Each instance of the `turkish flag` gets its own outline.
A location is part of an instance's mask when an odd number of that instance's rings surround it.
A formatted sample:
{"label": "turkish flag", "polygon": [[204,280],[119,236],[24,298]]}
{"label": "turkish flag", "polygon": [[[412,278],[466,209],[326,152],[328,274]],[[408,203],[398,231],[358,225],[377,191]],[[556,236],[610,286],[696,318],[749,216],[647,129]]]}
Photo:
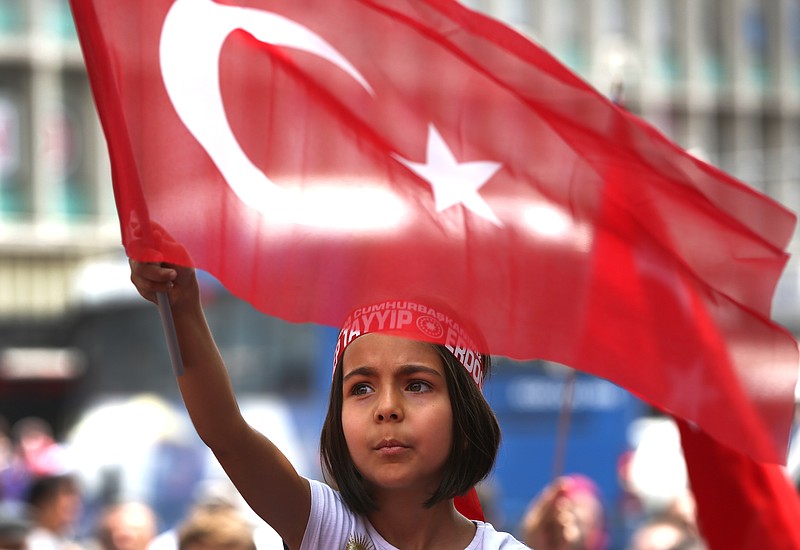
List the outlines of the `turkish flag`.
{"label": "turkish flag", "polygon": [[[213,273],[229,290],[269,314],[291,321],[338,325],[353,306],[394,298],[428,297],[451,306],[483,332],[492,353],[521,359],[541,358],[565,364],[618,383],[662,409],[695,422],[719,440],[761,460],[784,461],[798,360],[794,337],[770,320],[771,295],[787,260],[786,249],[796,217],[770,199],[683,151],[646,123],[620,109],[535,44],[500,23],[446,0],[71,0],[100,118],[108,141],[123,241],[130,257],[191,264]],[[153,253],[134,247],[133,228],[152,222],[162,225],[189,253]]]}

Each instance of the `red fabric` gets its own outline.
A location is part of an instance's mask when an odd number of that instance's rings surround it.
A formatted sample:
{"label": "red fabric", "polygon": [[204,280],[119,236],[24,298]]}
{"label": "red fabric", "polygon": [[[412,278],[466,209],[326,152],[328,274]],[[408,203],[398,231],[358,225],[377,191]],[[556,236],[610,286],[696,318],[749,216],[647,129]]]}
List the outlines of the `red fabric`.
{"label": "red fabric", "polygon": [[800,498],[781,466],[773,464],[757,463],[748,457],[718,443],[706,434],[689,426],[686,422],[678,420],[683,450],[692,491],[696,499],[699,528],[710,550],[796,550],[800,549]]}
{"label": "red fabric", "polygon": [[[138,259],[190,262],[214,274],[233,292],[265,312],[292,321],[338,325],[354,306],[400,296],[425,296],[450,305],[481,330],[493,354],[557,361],[616,382],[662,408],[698,424],[714,437],[761,460],[783,461],[797,373],[797,350],[793,336],[770,321],[771,296],[787,259],[784,249],[794,230],[794,215],[752,189],[685,153],[647,124],[615,106],[538,47],[506,27],[448,0],[114,0],[71,0],[101,120],[108,139],[123,240],[128,254]],[[190,257],[166,251],[154,254],[133,246],[134,226],[158,222],[187,249]],[[223,35],[219,51],[205,52],[217,27],[247,26]],[[184,88],[182,95],[168,96],[167,83]],[[173,40],[161,51],[162,27]],[[225,108],[212,109],[215,90]],[[218,67],[220,85],[208,79]],[[215,143],[229,134],[228,149]],[[290,20],[302,25],[284,34]]]}
{"label": "red fabric", "polygon": [[457,496],[454,500],[455,507],[460,513],[469,519],[480,521],[486,521],[484,515],[482,507],[476,490],[473,488],[462,496]]}

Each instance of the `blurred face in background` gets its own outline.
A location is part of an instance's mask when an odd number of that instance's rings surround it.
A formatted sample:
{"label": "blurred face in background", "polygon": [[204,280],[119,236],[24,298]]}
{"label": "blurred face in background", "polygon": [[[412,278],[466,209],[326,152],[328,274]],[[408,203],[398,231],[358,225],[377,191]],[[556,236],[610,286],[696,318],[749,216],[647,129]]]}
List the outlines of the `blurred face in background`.
{"label": "blurred face in background", "polygon": [[56,514],[60,523],[64,529],[69,529],[77,523],[80,517],[82,510],[82,498],[77,483],[71,483],[64,486],[60,491],[54,505]]}
{"label": "blurred face in background", "polygon": [[178,550],[256,550],[253,535],[253,527],[238,510],[231,508],[222,508],[218,509],[197,509],[178,529]]}
{"label": "blurred face in background", "polygon": [[670,550],[678,545],[683,539],[685,535],[678,527],[666,523],[650,525],[642,528],[633,536],[629,550]]}
{"label": "blurred face in background", "polygon": [[35,523],[55,533],[63,535],[70,534],[79,519],[82,512],[82,496],[77,480],[69,476],[56,476],[47,491],[30,503],[36,508]]}
{"label": "blurred face in background", "polygon": [[125,503],[114,506],[107,511],[102,518],[99,530],[99,539],[104,550],[144,550],[157,533],[157,521],[154,513],[148,506],[138,503]]}

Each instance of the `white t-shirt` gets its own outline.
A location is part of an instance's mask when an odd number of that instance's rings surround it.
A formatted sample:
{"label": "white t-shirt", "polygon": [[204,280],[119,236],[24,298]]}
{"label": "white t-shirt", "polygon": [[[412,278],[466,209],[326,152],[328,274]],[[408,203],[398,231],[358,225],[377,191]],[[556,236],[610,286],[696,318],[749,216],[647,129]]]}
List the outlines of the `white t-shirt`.
{"label": "white t-shirt", "polygon": [[[355,548],[367,550],[399,550],[390,544],[377,532],[366,518],[351,511],[344,502],[340,494],[325,484],[315,480],[309,480],[311,488],[311,508],[308,522],[300,550],[309,550],[330,549],[334,550]],[[496,531],[491,524],[476,521],[477,530],[473,539],[465,550],[512,550],[529,548],[508,534]]]}
{"label": "white t-shirt", "polygon": [[66,538],[60,536],[48,530],[41,527],[34,527],[28,534],[26,538],[26,550],[76,550],[80,548],[77,544]]}

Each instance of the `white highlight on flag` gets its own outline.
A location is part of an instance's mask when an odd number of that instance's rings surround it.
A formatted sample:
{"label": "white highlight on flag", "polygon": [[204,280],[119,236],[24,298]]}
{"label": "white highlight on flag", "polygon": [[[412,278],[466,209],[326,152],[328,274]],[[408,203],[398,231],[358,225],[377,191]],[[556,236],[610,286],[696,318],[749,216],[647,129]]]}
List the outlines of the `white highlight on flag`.
{"label": "white highlight on flag", "polygon": [[333,181],[315,182],[320,184],[300,190],[283,190],[283,210],[274,209],[270,214],[271,219],[280,222],[319,227],[334,231],[339,230],[343,231],[354,230],[363,231],[396,229],[410,218],[406,206],[391,190],[344,176]]}
{"label": "white highlight on flag", "polygon": [[490,161],[480,161],[458,162],[450,149],[434,125],[429,124],[426,157],[425,163],[413,162],[394,153],[393,157],[428,183],[433,190],[437,213],[450,207],[460,204],[472,212],[498,226],[504,225],[478,192],[494,175],[502,167],[501,163]]}
{"label": "white highlight on flag", "polygon": [[541,242],[551,242],[563,247],[568,247],[577,252],[587,253],[591,250],[594,240],[592,225],[588,222],[575,219],[562,209],[546,201],[538,202],[533,201],[528,205],[521,207],[512,201],[509,208],[522,212],[521,220],[531,236]]}
{"label": "white highlight on flag", "polygon": [[243,29],[262,42],[309,52],[329,61],[351,76],[363,88],[374,95],[372,88],[350,62],[321,37],[302,25],[271,12],[216,3],[210,0],[176,0],[165,18],[160,41],[160,61],[162,75],[167,92],[180,119],[209,155],[230,187],[243,202],[270,218],[307,225],[335,228],[378,228],[395,226],[403,216],[399,202],[379,193],[364,197],[362,187],[344,193],[341,185],[322,193],[289,193],[275,183],[247,157],[229,125],[220,87],[219,60],[224,41],[234,30]]}
{"label": "white highlight on flag", "polygon": [[524,218],[527,224],[538,234],[543,237],[562,238],[568,235],[573,225],[571,218],[559,210],[552,206],[544,204],[536,204],[529,207],[524,210]]}

